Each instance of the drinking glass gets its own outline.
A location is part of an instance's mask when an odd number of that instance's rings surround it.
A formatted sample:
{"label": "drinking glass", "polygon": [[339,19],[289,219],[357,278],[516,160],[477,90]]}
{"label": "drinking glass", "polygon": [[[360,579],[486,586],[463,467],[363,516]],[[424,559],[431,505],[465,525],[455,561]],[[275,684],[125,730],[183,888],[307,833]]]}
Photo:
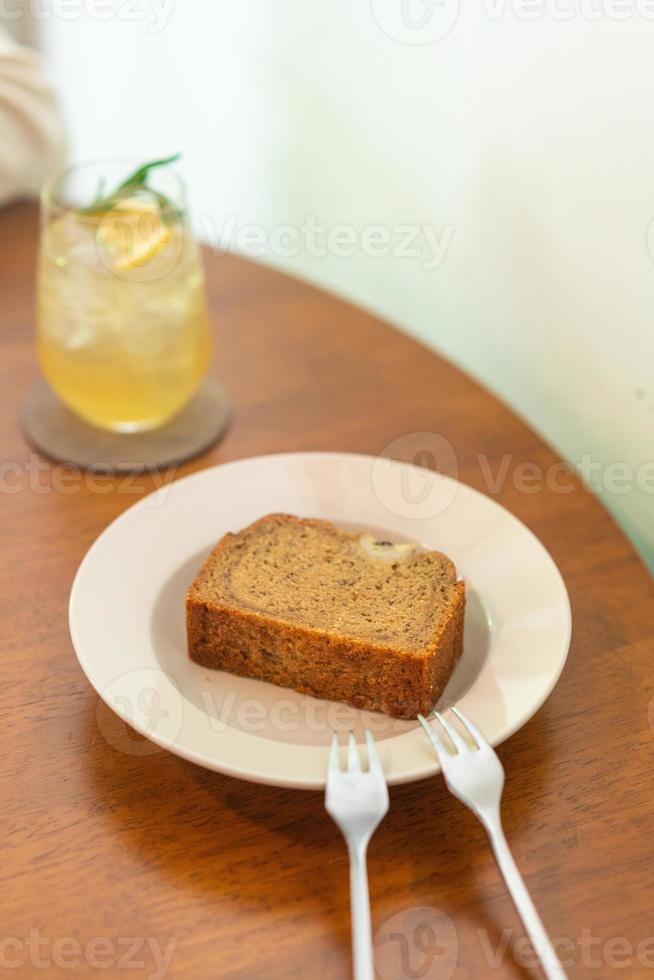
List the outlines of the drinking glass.
{"label": "drinking glass", "polygon": [[[190,229],[183,183],[171,168],[162,166],[149,172],[146,184],[128,184],[136,165],[126,162],[100,161],[70,168],[46,184],[42,193],[37,295],[38,351],[42,371],[59,398],[78,416],[99,428],[128,433],[159,427],[181,410],[197,391],[210,360],[211,342],[203,269],[199,250]],[[121,188],[127,179],[127,188],[112,196],[112,188]]]}

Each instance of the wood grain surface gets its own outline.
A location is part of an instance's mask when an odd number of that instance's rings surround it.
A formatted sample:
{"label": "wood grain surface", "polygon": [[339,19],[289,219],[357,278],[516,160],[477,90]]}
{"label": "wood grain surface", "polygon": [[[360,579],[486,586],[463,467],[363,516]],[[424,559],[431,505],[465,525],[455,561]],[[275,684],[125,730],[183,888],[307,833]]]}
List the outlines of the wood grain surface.
{"label": "wood grain surface", "polygon": [[[34,265],[37,229],[36,208],[19,204],[0,213],[1,529],[2,679],[0,969],[2,976],[227,978],[231,980],[345,979],[350,973],[347,855],[338,831],[324,813],[322,795],[260,787],[207,772],[163,751],[149,752],[99,702],[75,660],[67,628],[67,599],[72,578],[88,546],[107,524],[156,483],[152,477],[89,480],[36,456],[21,436],[16,419],[37,371],[34,349]],[[316,449],[382,453],[414,459],[433,432],[454,446],[459,478],[493,496],[535,531],[556,560],[570,591],[574,642],[562,680],[535,718],[498,750],[507,771],[504,811],[506,833],[551,935],[562,939],[571,977],[654,977],[654,748],[652,727],[654,594],[651,578],[600,502],[563,468],[551,450],[505,406],[449,364],[366,313],[289,277],[238,258],[207,254],[208,283],[216,338],[215,368],[235,403],[235,422],[220,446],[165,479],[224,461],[261,453]],[[440,778],[391,790],[391,812],[373,839],[368,857],[374,928],[388,924],[405,959],[379,969],[383,980],[417,977],[512,978],[533,976],[519,925],[478,822],[447,793]],[[437,923],[435,948],[423,925]]]}

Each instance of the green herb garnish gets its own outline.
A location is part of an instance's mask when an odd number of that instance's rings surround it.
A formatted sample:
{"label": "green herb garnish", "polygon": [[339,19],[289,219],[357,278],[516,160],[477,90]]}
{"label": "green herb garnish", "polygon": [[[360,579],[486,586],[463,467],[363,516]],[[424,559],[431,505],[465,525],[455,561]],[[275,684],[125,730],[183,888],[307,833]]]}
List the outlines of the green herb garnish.
{"label": "green herb garnish", "polygon": [[79,213],[86,215],[91,215],[109,211],[120,201],[136,193],[145,192],[156,200],[160,209],[165,212],[163,220],[173,220],[181,217],[181,212],[170,200],[167,196],[147,185],[150,172],[154,169],[169,165],[179,160],[182,154],[178,153],[171,156],[143,164],[127,177],[109,194],[104,194],[105,179],[101,178],[96,195],[91,204],[84,208],[79,209]]}

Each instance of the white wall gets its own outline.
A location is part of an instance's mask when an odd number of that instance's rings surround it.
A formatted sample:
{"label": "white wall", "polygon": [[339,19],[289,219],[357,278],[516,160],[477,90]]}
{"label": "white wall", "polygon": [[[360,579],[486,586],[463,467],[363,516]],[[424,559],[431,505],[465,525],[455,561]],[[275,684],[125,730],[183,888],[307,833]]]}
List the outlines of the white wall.
{"label": "white wall", "polygon": [[[431,225],[446,250],[439,268],[425,268],[429,250],[413,257],[323,254],[272,254],[268,240],[267,259],[319,282],[379,312],[441,350],[501,394],[572,461],[590,456],[605,500],[654,561],[654,262],[648,248],[648,228],[654,216],[654,58],[654,4],[647,0],[544,0],[539,18],[533,0],[473,0],[461,11],[454,0],[335,0],[317,5],[301,0],[158,0],[138,0],[136,8],[116,0],[107,20],[94,19],[94,0],[68,0],[68,15],[37,16],[40,36],[65,103],[76,158],[128,153],[143,157],[182,150],[198,225],[211,237],[219,237],[229,214],[237,225],[258,224],[269,234],[280,223],[301,227],[309,215],[328,226],[347,224],[358,234],[369,225]],[[402,11],[415,22],[424,21],[422,29],[403,25]]]}

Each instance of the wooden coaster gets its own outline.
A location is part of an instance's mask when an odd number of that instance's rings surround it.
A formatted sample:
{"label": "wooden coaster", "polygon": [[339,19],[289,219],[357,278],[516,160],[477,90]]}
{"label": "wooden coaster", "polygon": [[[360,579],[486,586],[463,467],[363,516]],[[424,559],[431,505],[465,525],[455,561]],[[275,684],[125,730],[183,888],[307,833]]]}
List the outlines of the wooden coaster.
{"label": "wooden coaster", "polygon": [[63,404],[44,380],[39,380],[29,392],[22,412],[22,424],[25,435],[36,448],[52,459],[86,469],[95,467],[121,473],[160,469],[196,457],[219,440],[229,425],[231,414],[230,403],[224,387],[214,377],[206,376],[192,401],[168,423],[157,429],[131,434],[115,433],[94,427],[80,419]]}

